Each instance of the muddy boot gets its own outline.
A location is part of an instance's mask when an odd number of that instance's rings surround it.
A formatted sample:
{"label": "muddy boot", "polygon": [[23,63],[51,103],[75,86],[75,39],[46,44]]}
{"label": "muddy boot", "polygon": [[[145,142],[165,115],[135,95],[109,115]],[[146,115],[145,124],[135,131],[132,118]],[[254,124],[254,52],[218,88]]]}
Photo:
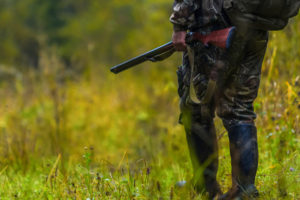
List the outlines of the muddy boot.
{"label": "muddy boot", "polygon": [[186,129],[186,136],[190,153],[192,163],[193,167],[194,173],[193,181],[195,190],[200,193],[207,192],[210,199],[212,199],[216,196],[222,194],[218,182],[217,184],[216,176],[218,168],[218,150],[216,134],[215,129],[213,122],[209,124],[202,124],[193,122],[190,129]]}
{"label": "muddy boot", "polygon": [[258,191],[255,186],[255,179],[258,163],[257,131],[255,125],[246,124],[248,125],[240,125],[234,126],[228,130],[229,137],[230,143],[230,148],[232,171],[232,187],[227,193],[222,196],[219,200],[233,200],[254,199],[259,196]]}

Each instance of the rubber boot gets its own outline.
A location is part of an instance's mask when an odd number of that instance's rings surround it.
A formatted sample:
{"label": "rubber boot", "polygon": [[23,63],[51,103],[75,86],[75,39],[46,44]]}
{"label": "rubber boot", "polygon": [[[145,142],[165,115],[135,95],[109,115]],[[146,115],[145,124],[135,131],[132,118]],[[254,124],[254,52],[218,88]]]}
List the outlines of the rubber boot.
{"label": "rubber boot", "polygon": [[222,196],[219,200],[232,200],[253,199],[259,196],[258,191],[255,186],[255,178],[257,170],[258,164],[258,158],[257,135],[257,131],[254,125],[247,124],[245,125],[240,125],[234,126],[228,130],[229,137],[230,143],[230,150],[232,170],[232,187],[227,193]]}
{"label": "rubber boot", "polygon": [[194,176],[193,180],[196,191],[200,193],[204,192],[208,192],[209,198],[212,199],[218,195],[221,195],[222,193],[216,179],[216,176],[218,168],[218,150],[216,134],[215,128],[213,122],[209,124],[202,124],[193,122],[190,129],[185,127],[187,140],[194,172]]}

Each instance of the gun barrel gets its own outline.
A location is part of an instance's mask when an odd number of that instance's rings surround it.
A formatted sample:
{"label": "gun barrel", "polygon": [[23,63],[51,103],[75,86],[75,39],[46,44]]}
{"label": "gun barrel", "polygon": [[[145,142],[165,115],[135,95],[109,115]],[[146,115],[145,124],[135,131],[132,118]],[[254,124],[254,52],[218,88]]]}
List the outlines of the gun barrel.
{"label": "gun barrel", "polygon": [[112,67],[110,70],[112,72],[116,74],[117,74],[136,65],[137,65],[151,59],[152,58],[157,55],[159,55],[173,48],[173,44],[171,41],[161,46],[147,52],[141,55],[131,59],[122,63]]}

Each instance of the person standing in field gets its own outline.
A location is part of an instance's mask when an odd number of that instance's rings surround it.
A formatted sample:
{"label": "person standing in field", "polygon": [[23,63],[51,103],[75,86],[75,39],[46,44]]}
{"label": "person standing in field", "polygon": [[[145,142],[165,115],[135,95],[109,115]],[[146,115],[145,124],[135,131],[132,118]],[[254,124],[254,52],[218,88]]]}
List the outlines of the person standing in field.
{"label": "person standing in field", "polygon": [[[282,30],[288,23],[290,18],[298,14],[300,6],[300,0],[260,0],[254,1],[232,0],[175,0],[170,20],[174,24],[172,39],[176,51],[183,51],[183,64],[177,69],[181,112],[179,122],[184,126],[194,172],[193,185],[198,192],[206,191],[211,199],[223,200],[232,199],[238,200],[258,197],[259,193],[255,185],[255,180],[258,164],[257,130],[255,124],[256,115],[253,107],[253,103],[257,96],[260,81],[261,67],[267,46],[269,30]],[[218,149],[216,133],[214,123],[215,111],[222,120],[229,137],[232,173],[232,187],[224,196],[216,179],[218,167]],[[235,25],[235,33],[228,49],[222,50],[211,45],[205,46],[201,42],[187,45],[185,41],[187,31],[208,34],[213,31],[225,28]],[[210,81],[213,77],[217,80],[215,87],[210,87]]]}
{"label": "person standing in field", "polygon": [[[217,0],[211,1],[205,0],[175,0],[173,7],[173,12],[169,20],[173,23],[173,33],[172,40],[177,51],[183,51],[183,63],[177,70],[179,86],[178,91],[180,98],[180,106],[181,112],[179,121],[184,127],[194,172],[193,185],[196,191],[201,192],[207,192],[211,199],[218,197],[221,199],[241,199],[244,197],[258,197],[258,191],[255,186],[255,179],[258,163],[257,130],[254,121],[256,117],[253,107],[253,102],[257,96],[260,80],[261,68],[267,45],[268,37],[268,32],[263,30],[248,29],[247,26],[243,26],[237,27],[236,35],[230,49],[225,52],[213,47],[206,47],[207,49],[203,52],[203,46],[195,45],[187,45],[185,42],[187,31],[196,32],[200,32],[203,34],[208,34],[213,31],[231,26],[231,23],[223,8],[223,0]],[[232,171],[232,187],[224,196],[216,179],[218,167],[218,149],[216,132],[214,124],[215,111],[222,120],[229,136]],[[193,67],[204,68],[211,65],[218,65],[219,60],[224,60],[226,72],[220,74],[224,75],[217,86],[212,98],[207,102],[203,103],[196,102],[192,100],[190,87],[194,87],[197,98],[201,93],[206,92],[205,84],[209,78],[210,74],[206,70],[192,69]]]}

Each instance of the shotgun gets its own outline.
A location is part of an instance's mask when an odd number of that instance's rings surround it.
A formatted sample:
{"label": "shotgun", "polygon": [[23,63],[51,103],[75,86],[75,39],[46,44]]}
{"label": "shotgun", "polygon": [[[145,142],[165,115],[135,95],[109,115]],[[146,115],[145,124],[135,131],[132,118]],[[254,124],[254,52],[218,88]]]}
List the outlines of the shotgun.
{"label": "shotgun", "polygon": [[[133,67],[146,61],[157,62],[157,61],[161,61],[171,56],[175,51],[175,50],[171,41],[159,47],[158,47],[138,56],[128,60],[111,68],[110,71],[116,74]],[[228,28],[214,31],[207,35],[200,34],[199,32],[189,32],[187,35],[186,39],[186,43],[189,44],[195,41],[201,41],[204,45],[208,45],[210,44],[224,49],[229,47],[231,43],[232,38],[235,31],[235,27],[230,27]]]}

